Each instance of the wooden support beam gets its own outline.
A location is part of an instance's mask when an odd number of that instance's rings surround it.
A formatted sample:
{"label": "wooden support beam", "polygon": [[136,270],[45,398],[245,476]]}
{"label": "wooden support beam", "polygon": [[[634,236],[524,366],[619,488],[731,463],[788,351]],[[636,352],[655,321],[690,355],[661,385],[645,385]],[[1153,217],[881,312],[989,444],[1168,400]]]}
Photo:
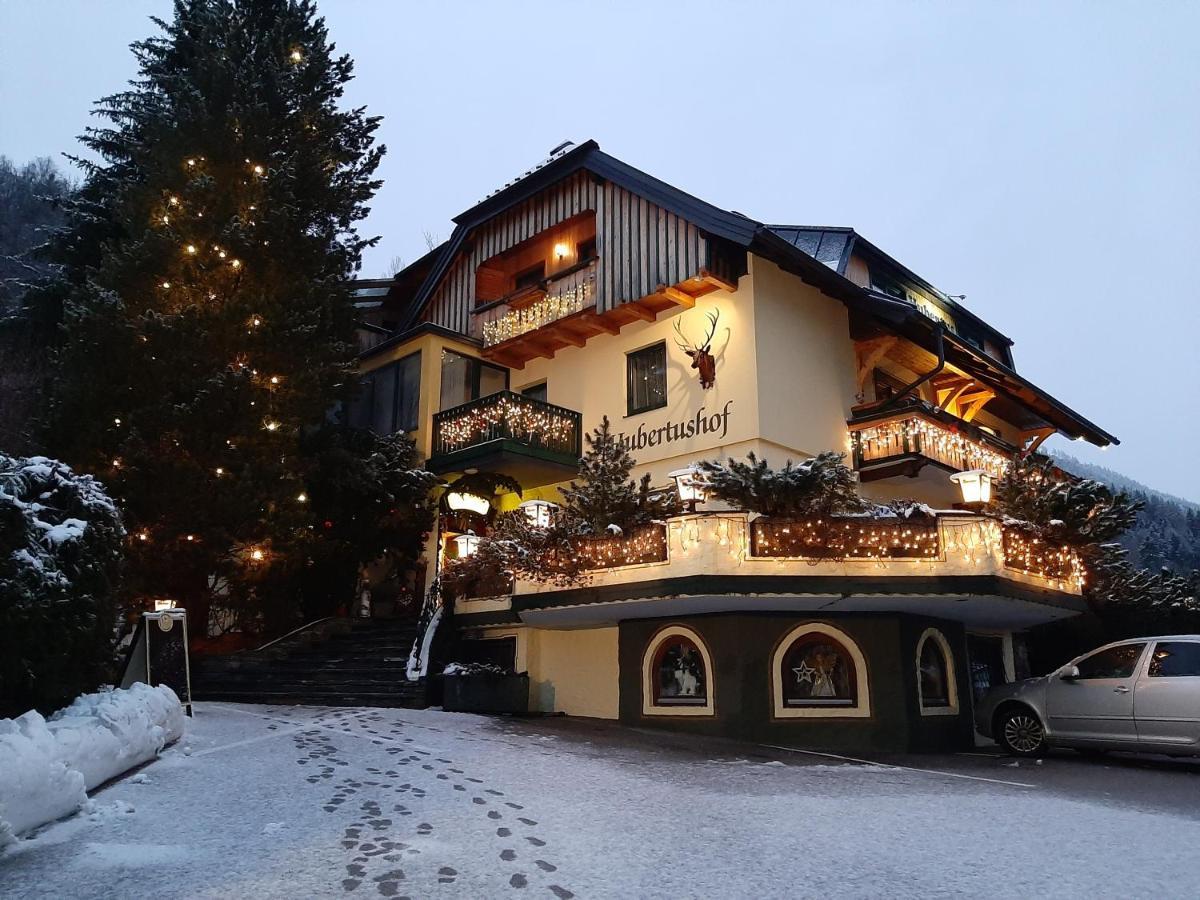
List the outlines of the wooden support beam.
{"label": "wooden support beam", "polygon": [[965,404],[966,410],[959,415],[967,422],[971,422],[989,401],[995,397],[995,392],[988,390],[984,390],[959,398],[959,404],[960,410]]}
{"label": "wooden support beam", "polygon": [[857,376],[858,394],[864,393],[866,380],[879,362],[899,339],[895,336],[886,336],[869,341],[861,342],[856,347],[859,357],[859,366]]}
{"label": "wooden support beam", "polygon": [[636,301],[631,303],[623,304],[620,308],[636,318],[648,322],[654,322],[656,319],[656,314],[652,311],[640,306]]}
{"label": "wooden support beam", "polygon": [[548,336],[561,341],[578,348],[584,347],[586,343],[586,337],[579,334],[570,329],[565,326],[560,326],[552,331]]}
{"label": "wooden support beam", "polygon": [[602,316],[594,314],[581,317],[580,321],[602,332],[612,335],[616,335],[620,333],[620,324]]}
{"label": "wooden support beam", "polygon": [[1052,427],[1046,427],[1022,432],[1022,437],[1027,443],[1025,449],[1025,453],[1030,454],[1034,453],[1046,439],[1056,433],[1056,429]]}
{"label": "wooden support beam", "polygon": [[727,291],[731,293],[737,291],[737,285],[730,282],[708,271],[707,269],[701,268],[700,273],[701,279],[719,289]]}
{"label": "wooden support beam", "polygon": [[676,287],[661,284],[658,288],[658,293],[668,298],[678,305],[688,309],[693,308],[697,298]]}

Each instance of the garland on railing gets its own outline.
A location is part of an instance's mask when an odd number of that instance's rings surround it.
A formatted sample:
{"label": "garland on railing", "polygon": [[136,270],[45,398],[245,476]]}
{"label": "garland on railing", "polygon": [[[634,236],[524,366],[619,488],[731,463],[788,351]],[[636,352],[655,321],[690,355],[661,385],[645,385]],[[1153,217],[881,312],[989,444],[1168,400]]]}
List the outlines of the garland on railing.
{"label": "garland on railing", "polygon": [[1071,582],[1082,588],[1086,580],[1086,569],[1078,553],[1066,545],[1054,546],[1035,536],[1025,534],[1013,527],[1004,527],[1002,531],[1002,540],[1004,564],[1008,567],[1050,579]]}
{"label": "garland on railing", "polygon": [[495,320],[482,325],[483,346],[489,347],[535,330],[553,322],[579,312],[585,308],[590,291],[590,286],[587,281],[516,309],[511,310]]}
{"label": "garland on railing", "polygon": [[1002,478],[1007,470],[1010,460],[1008,456],[960,433],[953,431],[947,426],[915,417],[887,421],[854,430],[852,434],[864,460],[882,459],[903,454],[907,449],[963,470],[982,469],[997,479]]}
{"label": "garland on railing", "polygon": [[758,519],[751,524],[751,556],[759,558],[803,558],[815,562],[844,559],[930,559],[938,557],[940,549],[937,519],[892,521],[870,518],[783,520]]}
{"label": "garland on railing", "polygon": [[622,566],[664,561],[668,558],[667,541],[667,530],[665,524],[650,524],[627,533],[600,537],[577,538],[575,545],[580,564],[585,570],[597,570]]}
{"label": "garland on railing", "polygon": [[568,443],[574,446],[574,433],[577,425],[573,418],[502,395],[496,402],[483,404],[463,412],[459,417],[443,419],[439,424],[438,435],[443,452],[451,452],[477,443],[498,431],[515,438],[526,437],[531,440],[535,438],[547,445]]}

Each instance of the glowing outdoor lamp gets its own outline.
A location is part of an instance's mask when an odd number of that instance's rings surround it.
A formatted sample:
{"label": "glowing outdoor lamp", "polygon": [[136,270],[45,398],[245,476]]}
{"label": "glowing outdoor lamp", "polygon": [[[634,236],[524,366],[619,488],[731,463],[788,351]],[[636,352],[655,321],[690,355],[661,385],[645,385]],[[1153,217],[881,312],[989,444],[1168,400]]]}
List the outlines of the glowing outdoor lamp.
{"label": "glowing outdoor lamp", "polygon": [[531,525],[540,528],[546,528],[550,527],[555,510],[558,508],[557,504],[544,500],[535,499],[522,502],[519,506],[525,513]]}
{"label": "glowing outdoor lamp", "polygon": [[701,477],[699,470],[694,467],[689,467],[669,472],[668,477],[674,478],[680,499],[686,506],[689,512],[695,512],[696,504],[705,502],[707,494],[705,483]]}
{"label": "glowing outdoor lamp", "polygon": [[446,496],[446,503],[448,508],[453,511],[460,511],[464,510],[481,515],[487,515],[491,506],[490,500],[475,494],[458,491],[451,491]]}
{"label": "glowing outdoor lamp", "polygon": [[975,469],[953,474],[949,477],[953,482],[957,483],[961,491],[964,505],[970,507],[982,506],[991,501],[992,477],[988,472],[980,469]]}
{"label": "glowing outdoor lamp", "polygon": [[456,536],[453,540],[457,549],[457,554],[459,558],[465,558],[474,554],[478,549],[480,538],[473,533],[470,532]]}

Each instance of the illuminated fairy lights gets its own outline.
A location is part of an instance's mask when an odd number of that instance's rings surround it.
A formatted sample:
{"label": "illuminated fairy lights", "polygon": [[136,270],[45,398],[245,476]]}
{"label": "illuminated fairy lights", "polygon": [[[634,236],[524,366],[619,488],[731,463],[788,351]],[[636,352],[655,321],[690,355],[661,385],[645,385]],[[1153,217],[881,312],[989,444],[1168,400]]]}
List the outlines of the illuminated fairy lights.
{"label": "illuminated fairy lights", "polygon": [[851,436],[856,458],[862,463],[916,453],[959,470],[983,470],[996,479],[1003,478],[1009,464],[1008,456],[960,433],[953,432],[946,426],[916,416],[882,422],[853,430]]}
{"label": "illuminated fairy lights", "polygon": [[664,561],[668,559],[667,530],[664,524],[651,524],[631,531],[627,534],[579,539],[575,546],[584,568],[589,570],[602,569]]}
{"label": "illuminated fairy lights", "polygon": [[437,453],[447,453],[490,440],[505,438],[521,440],[531,444],[565,452],[576,452],[579,429],[578,416],[568,410],[562,410],[535,402],[515,394],[501,392],[473,402],[452,416],[439,418],[437,425]]}
{"label": "illuminated fairy lights", "polygon": [[939,530],[935,519],[927,523],[905,520],[898,522],[876,519],[818,519],[787,521],[756,520],[751,526],[751,555],[755,557],[801,558],[818,562],[825,559],[858,559],[879,560],[891,558],[922,559],[936,559],[940,553]]}
{"label": "illuminated fairy lights", "polygon": [[590,275],[589,280],[540,299],[527,305],[509,311],[495,320],[482,325],[483,346],[489,347],[538,329],[553,322],[579,312],[589,305],[588,298],[591,293],[590,280],[594,279],[595,275]]}
{"label": "illuminated fairy lights", "polygon": [[842,561],[873,564],[885,570],[890,562],[918,563],[924,566],[959,565],[981,572],[995,571],[1002,566],[1081,590],[1086,576],[1079,556],[1068,548],[1050,546],[989,518],[945,516],[923,521],[862,518],[858,517],[793,521],[749,520],[741,513],[678,517],[625,534],[579,540],[577,547],[588,571],[687,559],[699,553],[716,564],[720,558],[709,553],[727,554],[735,568],[747,564],[802,562],[812,565]]}
{"label": "illuminated fairy lights", "polygon": [[1034,537],[1030,537],[1015,529],[1003,528],[1002,535],[1004,564],[1008,567],[1060,582],[1068,582],[1082,588],[1086,580],[1085,568],[1078,554],[1066,546],[1054,546]]}

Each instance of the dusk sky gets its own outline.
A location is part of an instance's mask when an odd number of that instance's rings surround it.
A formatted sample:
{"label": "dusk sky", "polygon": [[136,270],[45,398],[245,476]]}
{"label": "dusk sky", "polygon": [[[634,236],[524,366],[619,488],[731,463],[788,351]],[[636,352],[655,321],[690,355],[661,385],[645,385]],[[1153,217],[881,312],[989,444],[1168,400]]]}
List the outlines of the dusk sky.
{"label": "dusk sky", "polygon": [[[848,225],[950,294],[966,293],[966,306],[1014,339],[1018,371],[1123,441],[1106,452],[1055,439],[1056,446],[1172,493],[1200,501],[1200,406],[1193,393],[1200,375],[1194,343],[1200,322],[1195,264],[1200,223],[1200,3],[629,3],[402,3],[328,0],[320,5],[337,45],[355,59],[358,74],[347,100],[385,118],[379,134],[389,151],[378,174],[386,181],[364,230],[383,239],[365,258],[363,275],[382,276],[396,255],[410,262],[425,252],[425,231],[444,239],[454,216],[567,140],[596,139],[605,151],[706,200],[770,223]],[[74,138],[88,123],[90,102],[121,87],[136,71],[127,44],[154,31],[148,15],[171,16],[169,2],[0,1],[0,153],[16,161],[80,150]]]}

